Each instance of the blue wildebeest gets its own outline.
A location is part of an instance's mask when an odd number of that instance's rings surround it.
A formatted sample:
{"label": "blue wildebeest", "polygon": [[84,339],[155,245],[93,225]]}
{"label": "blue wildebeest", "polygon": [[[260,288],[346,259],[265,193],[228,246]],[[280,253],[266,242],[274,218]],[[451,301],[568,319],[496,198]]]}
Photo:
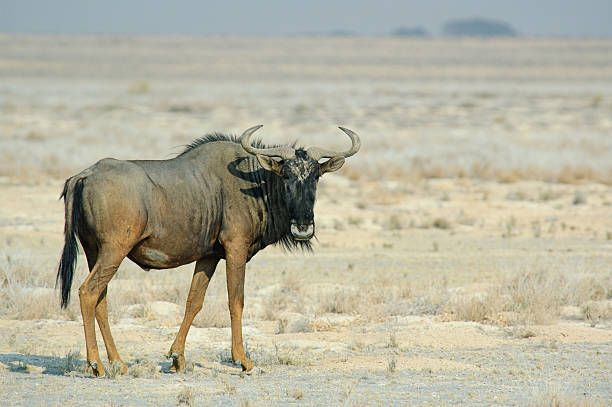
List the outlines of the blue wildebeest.
{"label": "blue wildebeest", "polygon": [[126,256],[144,269],[167,269],[196,261],[183,321],[168,354],[172,359],[172,369],[179,372],[185,368],[184,351],[186,336],[194,318],[202,307],[206,289],[220,259],[225,259],[232,338],[232,360],[249,373],[254,366],[245,353],[242,338],[242,319],[244,292],[245,264],[260,250],[271,244],[279,243],[290,249],[300,247],[308,249],[315,229],[313,211],[317,182],[324,173],[338,170],[346,159],[360,149],[360,138],[350,130],[340,127],[351,139],[351,148],[343,152],[313,147],[306,149],[283,146],[267,147],[258,142],[254,147],[250,141],[252,134],[262,126],[255,126],[245,131],[239,139],[219,134],[211,134],[196,140],[174,159],[156,161],[104,159],[67,180],[61,196],[65,199],[65,243],[58,270],[57,280],[61,287],[61,306],[67,307],[77,256],[77,236],[86,255],[90,273],[78,290],[87,348],[87,362],[96,376],[105,374],[97,348],[94,317],[98,322],[110,362],[120,362],[124,374],[127,370],[117,351],[109,328],[107,308],[107,285]]}

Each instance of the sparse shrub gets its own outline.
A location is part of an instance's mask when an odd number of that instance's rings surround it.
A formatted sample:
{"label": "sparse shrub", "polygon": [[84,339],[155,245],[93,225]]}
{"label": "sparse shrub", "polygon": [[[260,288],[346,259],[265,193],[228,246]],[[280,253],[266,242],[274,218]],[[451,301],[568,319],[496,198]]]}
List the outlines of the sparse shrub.
{"label": "sparse shrub", "polygon": [[577,190],[575,193],[572,203],[574,204],[572,205],[577,205],[586,204],[587,200],[586,196],[583,191]]}
{"label": "sparse shrub", "polygon": [[391,332],[389,336],[389,340],[388,347],[391,348],[398,348],[399,345],[398,344],[396,334],[395,332]]}
{"label": "sparse shrub", "polygon": [[308,318],[300,314],[288,313],[284,313],[279,319],[279,333],[298,333],[313,332],[313,327]]}
{"label": "sparse shrub", "polygon": [[400,230],[404,228],[403,223],[399,215],[397,214],[391,214],[388,219],[386,223],[386,227],[390,230]]}
{"label": "sparse shrub", "polygon": [[535,238],[540,238],[541,236],[541,223],[537,220],[531,222],[532,231],[534,239]]}
{"label": "sparse shrub", "polygon": [[[563,305],[580,305],[607,298],[611,290],[605,287],[612,287],[609,277],[604,277],[604,281],[600,281],[593,276],[586,274],[565,273],[556,269],[550,269],[540,268],[526,268],[514,273],[498,284],[492,286],[485,292],[476,296],[464,298],[460,296],[448,301],[439,309],[439,313],[448,314],[453,319],[500,324],[504,325],[525,324],[549,324],[559,315]],[[611,315],[605,312],[600,315]]]}
{"label": "sparse shrub", "polygon": [[511,216],[505,223],[505,230],[503,234],[502,232],[502,237],[507,238],[514,236],[517,234],[516,229],[517,224],[515,216]]}
{"label": "sparse shrub", "polygon": [[476,222],[476,218],[467,216],[463,210],[461,210],[456,220],[457,223],[462,225],[469,226],[473,226]]}
{"label": "sparse shrub", "polygon": [[21,361],[16,362],[18,363],[9,363],[9,367],[10,371],[15,372],[28,372],[29,370],[28,366],[25,362]]}
{"label": "sparse shrub", "polygon": [[106,374],[109,379],[114,380],[118,379],[122,374],[123,372],[123,364],[118,361],[113,361],[108,367],[106,370]]}
{"label": "sparse shrub", "polygon": [[451,227],[450,223],[447,219],[443,218],[435,218],[433,222],[432,221],[432,226],[439,229],[448,229]]}
{"label": "sparse shrub", "polygon": [[306,359],[302,355],[298,353],[295,347],[281,347],[276,343],[274,343],[274,364],[282,365],[299,366],[307,365],[309,364]]}
{"label": "sparse shrub", "polygon": [[510,192],[506,195],[506,200],[517,201],[525,201],[529,199],[528,195],[525,191],[521,190],[518,190]]}
{"label": "sparse shrub", "polygon": [[349,225],[354,226],[361,226],[363,223],[363,218],[354,216],[349,216],[348,221]]}
{"label": "sparse shrub", "polygon": [[363,300],[363,299],[358,290],[354,290],[346,288],[336,289],[332,291],[324,291],[319,293],[318,308],[318,313],[321,314],[327,313],[350,314],[357,313],[359,309],[359,305]]}
{"label": "sparse shrub", "polygon": [[65,373],[68,373],[78,369],[81,364],[80,359],[81,356],[79,351],[75,350],[71,350],[66,353],[65,358],[63,369]]}
{"label": "sparse shrub", "polygon": [[185,406],[192,407],[194,402],[195,396],[195,394],[192,388],[188,387],[183,387],[180,391],[177,396],[178,405],[180,406],[184,405]]}
{"label": "sparse shrub", "polygon": [[281,317],[283,312],[289,311],[293,311],[297,304],[299,304],[302,296],[299,289],[300,285],[294,274],[290,273],[289,272],[281,283],[266,299],[263,304],[263,313],[262,317],[267,320],[279,320]]}
{"label": "sparse shrub", "polygon": [[288,390],[290,389],[286,390],[286,395],[295,399],[296,400],[302,400],[304,395],[302,390],[298,389],[296,389]]}
{"label": "sparse shrub", "polygon": [[150,86],[147,80],[139,80],[139,81],[135,81],[130,84],[128,89],[130,93],[135,94],[141,94],[148,93],[150,90]]}
{"label": "sparse shrub", "polygon": [[543,201],[547,201],[559,199],[562,195],[562,193],[560,192],[555,191],[551,189],[546,189],[548,190],[540,191],[539,196],[539,200]]}
{"label": "sparse shrub", "polygon": [[346,228],[343,222],[337,219],[334,219],[333,226],[335,230],[341,231],[346,229]]}
{"label": "sparse shrub", "polygon": [[612,318],[612,305],[604,301],[605,302],[590,301],[590,302],[583,304],[581,308],[581,312],[584,319],[590,323],[591,327],[595,327],[599,322]]}
{"label": "sparse shrub", "polygon": [[569,390],[564,387],[562,387],[558,386],[549,386],[534,395],[534,401],[528,406],[533,407],[602,407],[607,405],[599,400],[595,400],[584,395],[580,395],[578,392]]}
{"label": "sparse shrub", "polygon": [[452,313],[455,319],[478,322],[485,322],[491,318],[491,314],[495,313],[498,311],[490,302],[489,296],[465,298],[462,298],[456,301],[452,306]]}
{"label": "sparse shrub", "polygon": [[590,105],[592,108],[596,108],[599,107],[603,99],[602,95],[597,95],[591,98]]}
{"label": "sparse shrub", "polygon": [[[0,251],[0,316],[21,320],[40,319],[76,319],[80,313],[77,301],[72,301],[67,310],[61,310],[59,306],[58,294],[54,288],[55,280],[55,274],[48,271],[55,267],[48,264],[42,264],[21,255],[13,255],[6,251]],[[74,273],[82,272],[82,266],[77,268]]]}
{"label": "sparse shrub", "polygon": [[393,355],[389,357],[387,365],[387,372],[390,374],[392,374],[396,373],[397,369],[397,361],[395,356]]}
{"label": "sparse shrub", "polygon": [[133,365],[129,366],[128,370],[128,374],[136,378],[155,378],[159,376],[159,367],[156,363],[151,361],[147,361],[137,360]]}
{"label": "sparse shrub", "polygon": [[529,338],[534,337],[536,336],[535,332],[528,328],[523,326],[514,326],[512,329],[512,336],[515,338],[525,339]]}
{"label": "sparse shrub", "polygon": [[213,327],[220,328],[229,327],[231,324],[227,303],[224,298],[214,296],[208,302],[207,300],[201,311],[197,315],[193,322],[193,326],[200,327]]}

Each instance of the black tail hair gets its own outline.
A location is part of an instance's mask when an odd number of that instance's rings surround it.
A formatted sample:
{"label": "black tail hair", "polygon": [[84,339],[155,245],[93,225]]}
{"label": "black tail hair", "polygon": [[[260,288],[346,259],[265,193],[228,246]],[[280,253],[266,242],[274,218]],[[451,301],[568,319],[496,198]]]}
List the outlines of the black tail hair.
{"label": "black tail hair", "polygon": [[82,210],[82,193],[83,187],[82,178],[76,177],[68,179],[65,183],[60,199],[64,198],[65,206],[65,226],[64,230],[65,238],[65,242],[58,269],[56,280],[56,287],[60,282],[61,290],[61,307],[66,308],[69,302],[74,272],[77,262],[78,247],[76,239],[76,235],[78,228],[78,222],[80,218]]}

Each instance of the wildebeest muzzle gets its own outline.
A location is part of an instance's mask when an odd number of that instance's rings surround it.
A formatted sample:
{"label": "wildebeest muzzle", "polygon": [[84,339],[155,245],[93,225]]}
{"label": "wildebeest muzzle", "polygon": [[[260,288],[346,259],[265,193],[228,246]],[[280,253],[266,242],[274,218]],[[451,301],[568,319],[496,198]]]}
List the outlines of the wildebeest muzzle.
{"label": "wildebeest muzzle", "polygon": [[292,235],[296,240],[305,241],[310,239],[313,237],[315,228],[314,222],[306,224],[299,224],[292,220],[290,230]]}

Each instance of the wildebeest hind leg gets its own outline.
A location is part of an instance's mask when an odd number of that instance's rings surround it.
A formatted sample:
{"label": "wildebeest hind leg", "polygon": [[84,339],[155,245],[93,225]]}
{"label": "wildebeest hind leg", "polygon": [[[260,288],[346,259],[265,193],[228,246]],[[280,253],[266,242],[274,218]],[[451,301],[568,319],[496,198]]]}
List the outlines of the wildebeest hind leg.
{"label": "wildebeest hind leg", "polygon": [[[127,374],[127,368],[125,364],[121,359],[118,353],[110,330],[110,326],[108,320],[107,291],[108,288],[105,288],[101,295],[95,310],[96,319],[103,338],[109,360],[112,363],[116,361],[122,365],[122,373]],[[86,255],[89,269],[91,272],[97,260],[97,248],[95,243],[87,240],[82,240],[82,245]]]}
{"label": "wildebeest hind leg", "polygon": [[105,345],[110,363],[117,362],[122,366],[122,374],[127,374],[127,367],[120,357],[117,350],[112,336],[108,319],[107,292],[107,288],[105,288],[102,293],[95,309],[95,314]]}
{"label": "wildebeest hind leg", "polygon": [[95,324],[96,308],[101,302],[101,296],[105,292],[108,283],[115,273],[121,262],[127,253],[117,248],[107,247],[103,246],[99,252],[95,264],[90,273],[79,289],[80,302],[84,328],[87,352],[87,363],[92,369],[94,376],[101,376],[105,374],[99,355],[95,333]]}
{"label": "wildebeest hind leg", "polygon": [[178,333],[168,353],[167,357],[172,359],[172,370],[178,372],[182,371],[185,367],[185,363],[184,352],[186,337],[193,320],[202,307],[208,285],[215,271],[219,259],[215,258],[207,258],[197,261],[195,268],[190,289],[186,303],[185,314]]}

